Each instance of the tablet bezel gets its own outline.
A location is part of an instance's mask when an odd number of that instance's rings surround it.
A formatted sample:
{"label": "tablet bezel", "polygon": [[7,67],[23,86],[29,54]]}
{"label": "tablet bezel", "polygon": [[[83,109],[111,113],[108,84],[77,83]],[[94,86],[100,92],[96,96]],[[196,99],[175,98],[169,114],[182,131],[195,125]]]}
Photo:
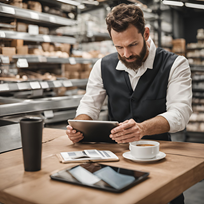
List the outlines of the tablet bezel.
{"label": "tablet bezel", "polygon": [[68,120],[68,124],[69,124],[76,130],[82,132],[84,137],[80,142],[100,142],[113,143],[117,143],[108,136],[111,134],[111,129],[112,129],[118,126],[120,124],[116,121],[107,121],[89,120]]}
{"label": "tablet bezel", "polygon": [[[139,183],[144,180],[149,176],[149,172],[146,172],[132,169],[116,167],[117,166],[103,165],[105,164],[96,163],[102,166],[102,168],[106,167],[110,167],[114,169],[118,168],[118,169],[126,171],[134,171],[136,175],[138,172],[138,174],[142,173],[142,176],[138,177],[135,181],[131,183],[126,186],[119,189],[116,189],[112,187],[111,188],[109,187],[104,186],[102,187],[97,185],[91,184],[93,185],[89,184],[82,183],[76,180],[75,182],[74,179],[71,175],[70,177],[72,177],[70,180],[63,178],[57,177],[56,174],[61,172],[68,171],[74,168],[82,165],[87,163],[83,163],[72,167],[69,167],[56,173],[50,175],[50,178],[54,180],[65,182],[71,184],[88,187],[105,191],[116,193],[120,193],[125,191]],[[95,163],[97,162],[93,162],[91,163]],[[116,171],[117,173],[117,170]]]}

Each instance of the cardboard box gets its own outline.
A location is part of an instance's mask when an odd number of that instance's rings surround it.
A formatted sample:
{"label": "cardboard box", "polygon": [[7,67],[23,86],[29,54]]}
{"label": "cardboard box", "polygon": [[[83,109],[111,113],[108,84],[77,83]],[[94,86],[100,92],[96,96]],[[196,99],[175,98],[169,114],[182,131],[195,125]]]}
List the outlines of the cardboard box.
{"label": "cardboard box", "polygon": [[76,71],[74,72],[69,72],[69,78],[72,79],[80,79],[80,73]]}
{"label": "cardboard box", "polygon": [[24,23],[20,22],[18,22],[16,27],[16,31],[21,32],[27,32],[28,25]]}
{"label": "cardboard box", "polygon": [[89,63],[85,63],[87,64],[81,64],[83,72],[84,71],[89,71],[90,72],[92,68],[92,65]]}
{"label": "cardboard box", "polygon": [[19,39],[17,40],[12,40],[11,43],[11,47],[19,47],[23,46],[24,42],[25,41]]}
{"label": "cardboard box", "polygon": [[41,27],[40,25],[39,30],[39,34],[43,34],[48,35],[49,33],[49,28],[45,27]]}
{"label": "cardboard box", "polygon": [[76,64],[71,65],[73,64],[65,64],[65,71],[73,72],[77,72],[82,70],[81,64],[78,63]]}
{"label": "cardboard box", "polygon": [[11,0],[12,3],[18,3],[22,2],[22,0]]}
{"label": "cardboard box", "polygon": [[28,8],[28,7],[27,3],[23,2],[23,7],[21,8],[26,9]]}
{"label": "cardboard box", "polygon": [[28,1],[28,9],[30,9],[38,12],[42,12],[42,7],[40,3],[35,1]]}
{"label": "cardboard box", "polygon": [[16,48],[14,47],[2,47],[2,54],[6,56],[9,56],[10,60],[12,60],[12,56],[15,55],[16,55]]}
{"label": "cardboard box", "polygon": [[185,53],[186,49],[186,43],[185,39],[174,39],[176,40],[172,40],[173,47],[172,48],[172,52],[183,53],[181,52]]}
{"label": "cardboard box", "polygon": [[17,54],[22,55],[27,55],[28,53],[28,46],[20,46],[22,47],[17,47],[16,50],[17,50]]}
{"label": "cardboard box", "polygon": [[10,3],[10,5],[15,6],[19,8],[23,8],[23,3],[21,2],[14,2]]}
{"label": "cardboard box", "polygon": [[41,45],[43,49],[43,51],[49,51],[49,49],[50,43],[48,42],[43,42],[45,43],[41,43]]}
{"label": "cardboard box", "polygon": [[85,71],[80,73],[80,78],[83,79],[88,79],[90,74],[90,71]]}
{"label": "cardboard box", "polygon": [[[60,47],[60,50],[58,51],[67,52],[69,55],[70,51],[70,46],[71,48],[70,44],[61,44],[59,47]],[[59,48],[58,48],[58,49],[59,49]]]}
{"label": "cardboard box", "polygon": [[49,51],[50,52],[54,52],[55,50],[55,49],[54,45],[50,45],[49,48],[48,52]]}

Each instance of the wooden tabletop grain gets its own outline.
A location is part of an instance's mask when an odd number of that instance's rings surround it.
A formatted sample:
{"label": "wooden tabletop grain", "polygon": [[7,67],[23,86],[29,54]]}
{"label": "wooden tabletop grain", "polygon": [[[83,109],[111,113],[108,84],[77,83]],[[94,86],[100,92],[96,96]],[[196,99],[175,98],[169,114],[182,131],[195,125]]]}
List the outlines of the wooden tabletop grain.
{"label": "wooden tabletop grain", "polygon": [[[42,170],[35,172],[25,172],[23,164],[22,150],[20,149],[0,154],[0,202],[11,204],[33,203],[46,204],[55,204],[68,203],[85,204],[94,203],[101,204],[108,203],[126,204],[131,203],[145,204],[150,203],[152,204],[167,203],[187,189],[191,186],[204,179],[204,144],[160,141],[160,151],[166,152],[166,158],[159,161],[147,163],[137,163],[123,158],[122,154],[128,151],[128,144],[73,144],[66,135],[64,130],[51,129],[45,128],[43,134]],[[149,178],[124,192],[119,194],[112,193],[56,181],[50,179],[49,175],[55,171],[76,165],[78,163],[64,164],[60,163],[55,154],[65,151],[74,151],[88,149],[111,150],[119,157],[120,161],[116,162],[104,162],[104,164],[150,172]]]}

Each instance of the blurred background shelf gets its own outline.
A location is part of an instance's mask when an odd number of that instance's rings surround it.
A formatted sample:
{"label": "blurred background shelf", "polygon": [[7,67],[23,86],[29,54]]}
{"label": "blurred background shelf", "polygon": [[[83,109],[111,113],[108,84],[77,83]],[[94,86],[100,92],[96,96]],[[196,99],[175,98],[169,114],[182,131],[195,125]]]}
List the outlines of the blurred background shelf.
{"label": "blurred background shelf", "polygon": [[[82,86],[86,86],[88,80],[86,79],[60,79],[62,80],[44,81],[37,81],[35,80],[27,82],[6,82],[4,80],[4,83],[0,84],[0,93],[3,92],[19,91],[28,90],[47,89],[51,88],[68,87],[73,87],[78,86],[76,87]],[[1,77],[0,80],[1,82]]]}
{"label": "blurred background shelf", "polygon": [[27,41],[40,42],[48,42],[61,43],[65,43],[74,44],[76,43],[76,39],[72,37],[59,36],[47,35],[37,34],[39,35],[32,35],[28,33],[22,32],[11,31],[5,30],[0,30],[0,38],[3,39],[18,39]]}
{"label": "blurred background shelf", "polygon": [[[36,99],[29,100],[27,99],[20,102],[15,103],[4,104],[0,106],[0,110],[1,116],[6,116],[18,114],[27,113],[37,112],[41,111],[52,110],[61,109],[74,108],[76,109],[82,97],[82,95],[77,95],[79,96],[67,96],[52,98],[53,97],[48,98]],[[0,101],[2,102],[7,99],[0,97]]]}
{"label": "blurred background shelf", "polygon": [[15,28],[15,26],[13,25],[4,23],[0,23],[0,28]]}
{"label": "blurred background shelf", "polygon": [[76,20],[69,19],[62,17],[50,14],[37,12],[32,10],[18,8],[18,7],[13,6],[6,4],[0,3],[0,16],[10,17],[18,19],[20,19],[32,22],[36,22],[41,24],[45,24],[47,26],[67,26],[74,25],[77,23]]}
{"label": "blurred background shelf", "polygon": [[21,59],[26,59],[28,63],[53,63],[60,64],[69,63],[73,63],[73,59],[75,63],[94,63],[99,59],[97,58],[90,59],[78,58],[72,58],[74,57],[68,58],[64,58],[52,57],[48,57],[37,55],[17,55],[13,56],[14,57],[12,58],[16,60]]}

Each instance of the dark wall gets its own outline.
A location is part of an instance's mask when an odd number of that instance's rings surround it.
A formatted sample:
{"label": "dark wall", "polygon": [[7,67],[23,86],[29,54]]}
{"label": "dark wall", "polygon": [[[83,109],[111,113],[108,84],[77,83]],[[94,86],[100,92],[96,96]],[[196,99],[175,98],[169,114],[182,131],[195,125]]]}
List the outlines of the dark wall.
{"label": "dark wall", "polygon": [[184,18],[184,38],[186,39],[186,43],[190,43],[195,42],[193,43],[197,42],[196,36],[197,34],[197,29],[201,29],[202,27],[204,30],[204,10],[200,11],[189,11],[189,14],[186,14]]}
{"label": "dark wall", "polygon": [[185,38],[184,35],[185,35],[184,32],[184,23],[183,23],[184,21],[183,16],[181,11],[179,10],[172,9],[172,16],[173,20],[172,18],[173,26],[172,24],[173,28],[173,39],[181,38]]}

